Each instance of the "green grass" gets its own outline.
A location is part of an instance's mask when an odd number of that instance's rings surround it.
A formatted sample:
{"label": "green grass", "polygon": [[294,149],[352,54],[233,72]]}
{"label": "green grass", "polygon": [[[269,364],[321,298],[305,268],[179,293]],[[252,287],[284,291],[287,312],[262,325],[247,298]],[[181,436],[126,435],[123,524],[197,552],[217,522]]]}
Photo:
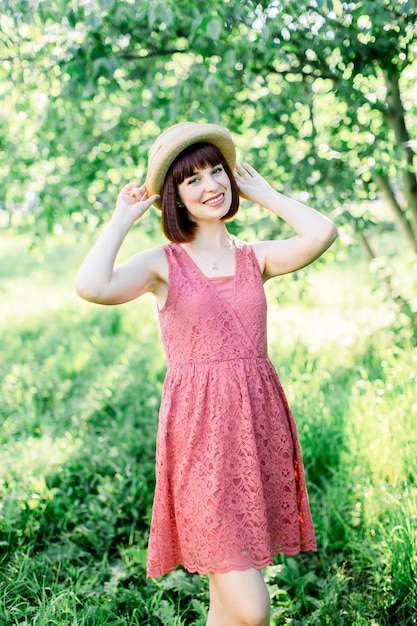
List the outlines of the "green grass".
{"label": "green grass", "polygon": [[[207,580],[179,570],[159,580],[145,579],[146,550],[154,483],[154,450],[160,392],[165,370],[154,303],[150,296],[121,307],[100,307],[80,301],[72,291],[75,270],[90,243],[67,236],[46,240],[44,248],[29,252],[29,239],[2,235],[0,258],[1,331],[0,390],[0,626],[25,625],[205,625],[208,602]],[[270,353],[280,375],[298,423],[320,553],[280,558],[265,573],[272,599],[272,625],[406,625],[417,624],[417,440],[415,422],[417,356],[409,341],[406,325],[393,304],[387,303],[364,263],[353,259],[306,271],[301,281],[286,277],[268,286]],[[130,251],[137,243],[134,239],[127,244]]]}

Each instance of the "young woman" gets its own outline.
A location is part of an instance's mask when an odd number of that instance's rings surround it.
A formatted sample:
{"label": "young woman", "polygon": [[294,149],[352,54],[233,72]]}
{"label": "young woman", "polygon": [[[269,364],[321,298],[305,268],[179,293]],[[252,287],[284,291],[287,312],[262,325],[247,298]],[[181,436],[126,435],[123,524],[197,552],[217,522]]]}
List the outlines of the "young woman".
{"label": "young woman", "polygon": [[[331,244],[337,235],[335,226],[318,212],[275,191],[249,164],[237,165],[234,143],[228,131],[216,125],[184,123],[169,128],[156,140],[150,152],[146,184],[129,183],[120,191],[113,216],[82,264],[75,284],[78,294],[89,301],[110,305],[124,303],[151,291],[155,295],[168,367],[161,402],[157,442],[156,483],[148,555],[148,576],[159,577],[181,564],[189,571],[209,575],[210,593],[209,626],[265,626],[269,624],[269,595],[260,570],[273,562],[272,556],[280,552],[290,555],[316,549],[316,545],[295,423],[274,368],[268,358],[266,340],[266,305],[263,283],[273,277],[297,270],[317,259]],[[287,222],[296,233],[291,239],[247,244],[230,236],[224,223],[238,211],[240,197],[252,200]],[[170,244],[137,253],[125,263],[115,268],[116,256],[128,231],[153,203],[162,210],[162,226]]]}

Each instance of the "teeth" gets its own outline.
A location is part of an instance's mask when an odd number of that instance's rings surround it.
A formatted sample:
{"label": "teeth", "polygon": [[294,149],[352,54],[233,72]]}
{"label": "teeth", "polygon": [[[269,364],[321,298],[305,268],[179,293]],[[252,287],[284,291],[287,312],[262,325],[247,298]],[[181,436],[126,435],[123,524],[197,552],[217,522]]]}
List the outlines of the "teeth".
{"label": "teeth", "polygon": [[213,204],[217,203],[221,198],[222,200],[223,194],[219,194],[214,198],[211,199],[205,202],[205,203],[210,205]]}

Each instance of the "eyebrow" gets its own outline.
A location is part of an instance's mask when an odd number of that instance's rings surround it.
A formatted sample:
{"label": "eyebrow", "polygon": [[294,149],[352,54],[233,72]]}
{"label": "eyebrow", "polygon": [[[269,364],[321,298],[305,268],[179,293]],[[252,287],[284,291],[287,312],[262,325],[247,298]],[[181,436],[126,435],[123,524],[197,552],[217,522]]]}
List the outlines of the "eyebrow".
{"label": "eyebrow", "polygon": [[189,175],[185,176],[184,181],[193,177],[200,174],[201,171],[205,169],[213,169],[219,166],[223,166],[224,165],[220,162],[213,165],[208,165],[204,166],[204,165],[199,169],[193,170]]}
{"label": "eyebrow", "polygon": [[184,180],[186,180],[195,176],[199,174],[200,172],[200,170],[193,170],[191,173],[186,176],[185,176]]}
{"label": "eyebrow", "polygon": [[213,165],[209,165],[203,166],[199,169],[196,169],[191,172],[190,176],[193,176],[200,173],[202,170],[207,169],[213,169],[219,166],[220,165],[222,165],[221,162],[220,162]]}

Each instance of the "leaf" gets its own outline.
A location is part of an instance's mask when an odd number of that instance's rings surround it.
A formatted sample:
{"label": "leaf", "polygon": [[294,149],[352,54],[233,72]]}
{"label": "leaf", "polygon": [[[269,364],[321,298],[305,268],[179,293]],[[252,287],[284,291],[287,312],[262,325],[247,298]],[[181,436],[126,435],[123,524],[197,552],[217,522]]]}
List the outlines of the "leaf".
{"label": "leaf", "polygon": [[115,4],[115,0],[101,0],[102,7],[104,11],[109,12],[111,12]]}
{"label": "leaf", "polygon": [[186,595],[193,596],[201,591],[201,579],[197,576],[191,575],[181,570],[176,570],[160,582],[160,586],[166,590],[174,590],[183,592]]}
{"label": "leaf", "polygon": [[171,25],[173,21],[174,17],[174,15],[172,9],[168,7],[165,11],[163,15],[163,21],[166,25],[167,27]]}
{"label": "leaf", "polygon": [[229,49],[225,54],[223,57],[223,61],[225,68],[226,69],[230,68],[234,68],[236,61],[236,53],[235,49]]}
{"label": "leaf", "polygon": [[101,16],[97,15],[90,15],[90,16],[84,18],[85,23],[91,30],[95,31],[99,30],[100,27],[102,23],[102,19]]}
{"label": "leaf", "polygon": [[218,40],[221,32],[221,23],[217,20],[213,18],[208,23],[206,29],[207,34],[210,38],[214,40]]}
{"label": "leaf", "polygon": [[194,34],[200,26],[201,25],[203,20],[203,16],[202,14],[198,14],[193,21],[190,28],[190,34]]}
{"label": "leaf", "polygon": [[152,31],[154,25],[157,14],[157,10],[158,6],[157,2],[151,0],[148,10],[148,21],[149,27]]}
{"label": "leaf", "polygon": [[166,600],[162,600],[159,606],[155,612],[155,615],[161,619],[164,624],[171,624],[175,617],[175,610],[171,604]]}
{"label": "leaf", "polygon": [[93,65],[93,70],[94,76],[111,76],[117,68],[117,66],[114,59],[106,58],[98,58],[94,60]]}
{"label": "leaf", "polygon": [[333,9],[336,14],[338,17],[342,17],[343,15],[343,8],[342,4],[340,0],[333,0]]}
{"label": "leaf", "polygon": [[216,87],[217,82],[215,74],[209,73],[204,81],[203,86],[204,84],[204,89],[211,91]]}

